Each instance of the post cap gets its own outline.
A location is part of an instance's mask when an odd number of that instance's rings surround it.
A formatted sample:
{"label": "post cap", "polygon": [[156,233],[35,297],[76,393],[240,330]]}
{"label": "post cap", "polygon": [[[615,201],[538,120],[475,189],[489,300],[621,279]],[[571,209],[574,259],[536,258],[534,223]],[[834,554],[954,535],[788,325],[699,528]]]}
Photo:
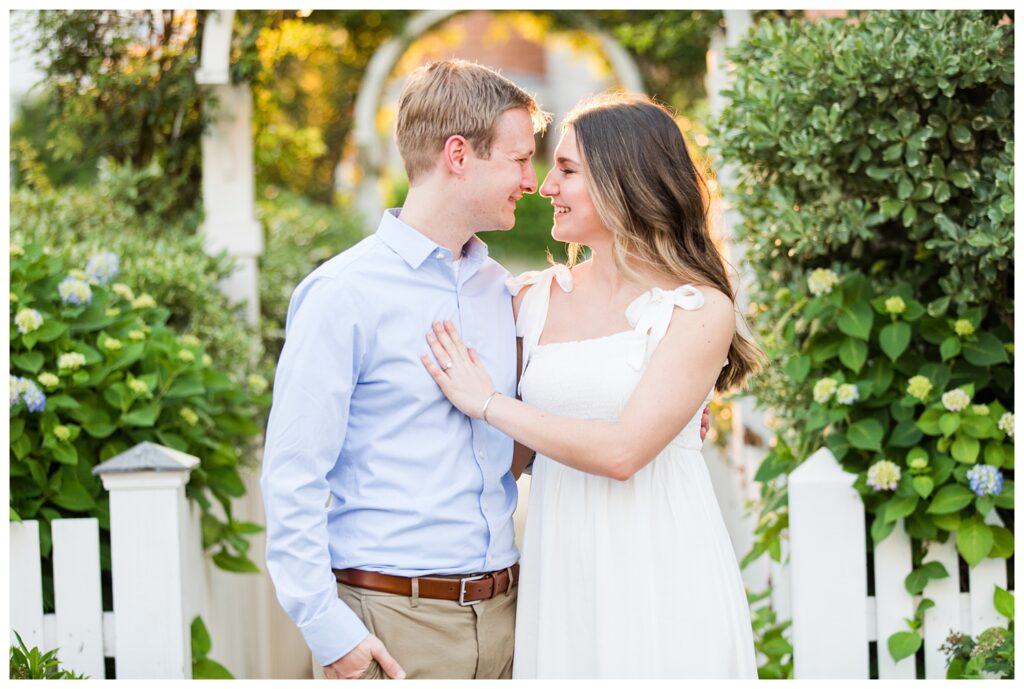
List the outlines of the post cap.
{"label": "post cap", "polygon": [[95,475],[149,471],[190,471],[200,464],[200,460],[194,456],[153,442],[145,441],[117,455],[93,468],[91,472]]}

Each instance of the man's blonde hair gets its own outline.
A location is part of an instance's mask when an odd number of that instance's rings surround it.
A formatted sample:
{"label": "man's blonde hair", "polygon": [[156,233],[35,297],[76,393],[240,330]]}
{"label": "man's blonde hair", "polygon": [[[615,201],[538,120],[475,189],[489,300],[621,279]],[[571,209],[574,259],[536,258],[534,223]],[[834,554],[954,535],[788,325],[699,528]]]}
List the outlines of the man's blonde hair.
{"label": "man's blonde hair", "polygon": [[551,118],[550,114],[542,111],[529,94],[493,70],[475,63],[462,60],[444,60],[433,62],[418,69],[409,76],[400,96],[397,120],[396,139],[410,183],[414,182],[417,176],[429,172],[436,163],[437,156],[450,136],[461,135],[470,143],[476,156],[489,159],[497,120],[508,109],[523,108],[531,115],[535,132],[543,132]]}

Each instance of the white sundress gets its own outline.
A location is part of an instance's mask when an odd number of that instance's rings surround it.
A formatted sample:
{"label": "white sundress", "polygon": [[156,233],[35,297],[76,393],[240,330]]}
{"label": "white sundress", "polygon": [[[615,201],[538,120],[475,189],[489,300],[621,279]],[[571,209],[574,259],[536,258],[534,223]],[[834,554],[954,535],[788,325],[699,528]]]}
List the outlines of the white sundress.
{"label": "white sundress", "polygon": [[[757,678],[750,613],[740,572],[701,451],[700,422],[702,407],[658,457],[628,480],[620,481],[575,470],[538,453],[534,462],[521,561],[513,678]],[[517,320],[517,335],[523,338],[523,371],[519,388],[524,402],[553,414],[607,421],[618,420],[677,307],[689,310],[701,308],[705,297],[690,284],[674,290],[651,289],[632,303],[625,313],[634,330],[586,340],[538,345],[547,315],[553,277],[564,291],[571,291],[571,273],[561,264],[544,271],[533,271],[508,282],[514,294],[526,284],[534,284],[522,301]]]}

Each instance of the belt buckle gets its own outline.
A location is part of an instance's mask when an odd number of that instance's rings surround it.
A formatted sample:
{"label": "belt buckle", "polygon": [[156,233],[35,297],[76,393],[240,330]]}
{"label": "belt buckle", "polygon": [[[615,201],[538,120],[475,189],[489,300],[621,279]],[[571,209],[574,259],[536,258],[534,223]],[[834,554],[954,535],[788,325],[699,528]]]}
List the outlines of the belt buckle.
{"label": "belt buckle", "polygon": [[482,574],[476,576],[461,578],[460,581],[459,597],[458,601],[459,605],[464,607],[478,604],[483,600],[467,601],[465,600],[466,590],[466,585],[468,582],[481,580],[491,575],[489,574]]}

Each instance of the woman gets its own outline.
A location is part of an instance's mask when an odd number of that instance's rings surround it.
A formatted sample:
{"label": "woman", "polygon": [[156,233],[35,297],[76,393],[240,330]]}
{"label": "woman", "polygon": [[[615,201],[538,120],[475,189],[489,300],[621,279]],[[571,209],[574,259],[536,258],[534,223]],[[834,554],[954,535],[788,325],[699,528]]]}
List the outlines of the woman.
{"label": "woman", "polygon": [[539,191],[554,203],[553,238],[592,249],[589,261],[530,273],[510,282],[521,346],[520,401],[498,394],[474,352],[465,348],[451,323],[437,324],[427,338],[437,363],[424,356],[424,364],[451,402],[469,416],[481,418],[536,452],[522,557],[514,677],[756,677],[750,615],[740,574],[700,450],[700,411],[715,391],[740,385],[757,365],[758,348],[736,331],[736,310],[724,263],[710,239],[707,224],[707,192],[675,122],[664,108],[641,96],[607,95],[578,107],[566,119],[552,170]]}

